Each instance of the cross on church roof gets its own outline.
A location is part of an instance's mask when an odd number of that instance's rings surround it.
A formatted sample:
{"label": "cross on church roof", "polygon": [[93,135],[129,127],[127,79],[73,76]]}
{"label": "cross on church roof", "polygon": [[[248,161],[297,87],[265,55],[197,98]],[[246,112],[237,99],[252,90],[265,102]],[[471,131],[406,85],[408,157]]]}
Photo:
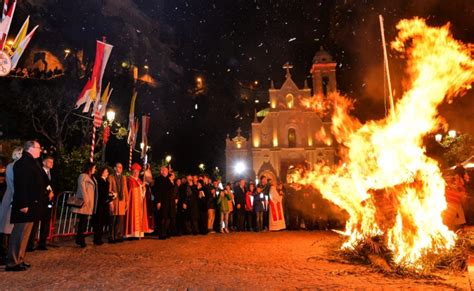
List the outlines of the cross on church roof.
{"label": "cross on church roof", "polygon": [[290,65],[289,62],[287,62],[283,65],[283,69],[286,69],[286,76],[287,78],[291,77],[290,70],[291,69],[293,68],[293,65]]}
{"label": "cross on church roof", "polygon": [[237,130],[237,135],[240,136],[241,136],[241,131],[242,133],[240,126]]}

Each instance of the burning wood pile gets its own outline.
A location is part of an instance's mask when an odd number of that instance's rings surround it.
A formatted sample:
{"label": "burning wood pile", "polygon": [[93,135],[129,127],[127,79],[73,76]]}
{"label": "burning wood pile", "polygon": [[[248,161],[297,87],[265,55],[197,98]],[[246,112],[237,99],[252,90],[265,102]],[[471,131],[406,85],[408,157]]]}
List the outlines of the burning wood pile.
{"label": "burning wood pile", "polygon": [[398,35],[390,47],[406,61],[408,82],[402,97],[397,101],[392,113],[382,120],[372,121],[362,124],[348,113],[354,105],[350,100],[338,94],[330,96],[334,104],[332,134],[341,147],[341,163],[336,166],[315,165],[313,170],[294,180],[308,184],[320,190],[323,196],[345,210],[349,215],[343,235],[348,237],[342,249],[368,257],[372,254],[381,253],[389,268],[414,271],[418,273],[429,269],[455,250],[458,236],[444,224],[442,215],[448,206],[445,195],[446,183],[437,162],[426,155],[423,145],[423,137],[439,128],[441,119],[437,109],[440,104],[457,96],[469,89],[474,79],[474,63],[468,47],[453,38],[447,25],[440,27],[429,27],[423,19],[416,18],[411,20],[402,20],[397,24]]}

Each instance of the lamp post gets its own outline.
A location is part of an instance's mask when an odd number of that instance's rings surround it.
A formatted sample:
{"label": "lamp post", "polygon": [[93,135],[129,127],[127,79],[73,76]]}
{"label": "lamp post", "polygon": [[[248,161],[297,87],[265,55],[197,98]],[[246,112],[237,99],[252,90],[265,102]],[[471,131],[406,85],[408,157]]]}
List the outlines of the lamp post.
{"label": "lamp post", "polygon": [[102,163],[105,164],[105,155],[106,147],[110,134],[110,125],[112,124],[115,119],[115,113],[113,110],[109,110],[106,114],[107,119],[105,123],[103,137],[103,144],[101,158]]}
{"label": "lamp post", "polygon": [[172,156],[171,155],[167,155],[165,158],[165,160],[167,164],[169,170],[171,169],[171,165],[170,163],[172,159]]}
{"label": "lamp post", "polygon": [[234,167],[234,170],[237,175],[240,175],[244,173],[245,169],[246,168],[244,163],[241,161],[240,161],[236,163]]}
{"label": "lamp post", "polygon": [[202,173],[203,171],[204,173],[205,168],[205,164],[204,163],[200,163],[198,166]]}

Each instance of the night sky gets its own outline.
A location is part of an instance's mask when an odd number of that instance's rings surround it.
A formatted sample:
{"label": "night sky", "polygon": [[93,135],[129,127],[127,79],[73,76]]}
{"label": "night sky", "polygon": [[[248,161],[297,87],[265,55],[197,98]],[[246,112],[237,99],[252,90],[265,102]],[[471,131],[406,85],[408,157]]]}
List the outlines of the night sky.
{"label": "night sky", "polygon": [[[416,16],[427,18],[430,25],[443,25],[450,21],[455,38],[474,43],[474,0],[433,0],[419,1],[397,0],[386,1],[350,0],[321,1],[311,0],[232,0],[141,0],[63,1],[28,0],[29,6],[19,5],[19,19],[32,13],[32,21],[42,24],[37,36],[32,43],[32,47],[56,49],[60,52],[66,47],[84,48],[86,56],[92,59],[94,54],[94,40],[104,35],[115,46],[105,75],[116,89],[111,104],[118,112],[119,118],[126,121],[131,88],[124,85],[119,75],[121,62],[127,60],[140,66],[149,65],[149,72],[161,85],[156,89],[140,87],[136,113],[150,113],[152,117],[150,136],[153,149],[152,160],[159,160],[167,154],[173,154],[175,166],[183,171],[195,171],[201,161],[209,167],[224,167],[224,142],[227,133],[234,135],[239,125],[247,136],[254,109],[263,109],[266,104],[241,101],[240,95],[246,90],[264,99],[272,79],[278,89],[284,80],[283,63],[290,62],[293,66],[292,77],[300,88],[306,78],[311,86],[309,71],[314,54],[323,46],[338,64],[337,68],[338,90],[357,100],[354,114],[363,120],[384,117],[382,55],[378,17],[379,13],[385,17],[386,40],[391,41],[396,34],[395,25],[399,20]],[[472,132],[471,121],[474,114],[473,93],[469,92],[466,96],[443,109],[449,123],[461,130]],[[390,54],[392,77],[396,91],[400,93],[403,77],[403,63],[398,56]],[[196,80],[200,76],[204,82],[203,90],[196,89]],[[48,40],[54,34],[60,45]],[[13,31],[21,24],[21,20],[15,20]],[[176,70],[172,70],[163,63],[172,63]],[[108,156],[109,162],[117,158]]]}
{"label": "night sky", "polygon": [[[288,61],[294,66],[292,73],[294,80],[301,88],[306,77],[311,85],[309,71],[314,53],[322,46],[331,53],[338,64],[337,68],[338,86],[343,93],[357,99],[355,114],[364,120],[383,117],[385,111],[383,103],[382,55],[378,17],[379,13],[385,17],[386,40],[392,40],[396,34],[394,26],[399,20],[416,16],[427,18],[430,25],[442,25],[451,21],[455,37],[466,42],[474,42],[474,1],[317,1],[313,0],[285,1],[168,1],[164,6],[164,17],[175,32],[179,45],[177,60],[191,76],[203,76],[219,83],[229,78],[233,78],[240,83],[249,84],[258,79],[257,90],[268,90],[271,78],[279,88],[284,80],[283,64]],[[391,55],[391,64],[394,86],[399,93],[401,89],[403,67],[397,56]],[[457,115],[461,109],[469,116],[473,117],[472,94],[463,98],[461,105],[456,107]],[[248,123],[253,117],[242,120],[237,116],[235,126],[242,126],[245,133],[249,127]],[[470,124],[461,124],[461,120],[448,120],[464,130],[470,130]],[[227,128],[227,132],[235,135],[235,128]],[[449,115],[453,109],[448,107],[446,114]]]}

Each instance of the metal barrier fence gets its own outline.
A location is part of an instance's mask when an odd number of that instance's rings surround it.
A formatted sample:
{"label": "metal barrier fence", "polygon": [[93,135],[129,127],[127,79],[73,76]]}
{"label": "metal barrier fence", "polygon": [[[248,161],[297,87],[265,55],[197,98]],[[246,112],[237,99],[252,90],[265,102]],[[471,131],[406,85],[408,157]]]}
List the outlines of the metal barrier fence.
{"label": "metal barrier fence", "polygon": [[[77,214],[73,212],[71,207],[67,206],[67,201],[69,197],[75,195],[75,192],[70,191],[66,191],[59,194],[56,198],[56,202],[53,207],[53,211],[51,220],[50,229],[48,240],[54,241],[56,238],[73,236],[76,234]],[[91,217],[89,217],[85,234],[92,234],[92,228]]]}

